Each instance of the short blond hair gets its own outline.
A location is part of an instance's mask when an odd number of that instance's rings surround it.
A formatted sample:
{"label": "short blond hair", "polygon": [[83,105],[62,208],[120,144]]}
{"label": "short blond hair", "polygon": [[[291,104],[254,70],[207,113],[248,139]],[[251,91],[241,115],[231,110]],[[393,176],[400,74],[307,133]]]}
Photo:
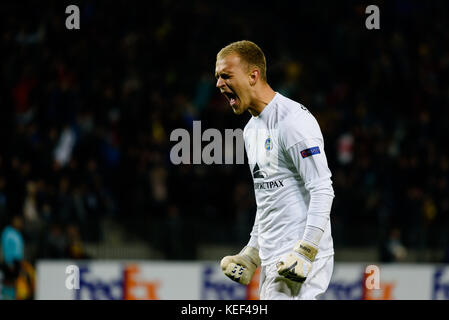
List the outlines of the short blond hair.
{"label": "short blond hair", "polygon": [[241,41],[233,42],[220,50],[217,55],[217,60],[221,59],[231,54],[236,54],[244,61],[248,64],[248,68],[249,66],[256,67],[259,69],[261,78],[265,81],[267,80],[266,73],[266,59],[264,54],[262,50],[254,43],[250,41],[246,40]]}

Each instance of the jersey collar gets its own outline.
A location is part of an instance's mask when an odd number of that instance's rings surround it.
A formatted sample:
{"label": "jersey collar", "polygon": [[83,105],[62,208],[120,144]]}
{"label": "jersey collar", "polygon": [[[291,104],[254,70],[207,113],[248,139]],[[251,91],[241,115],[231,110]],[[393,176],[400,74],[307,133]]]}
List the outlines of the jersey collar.
{"label": "jersey collar", "polygon": [[274,104],[275,106],[277,98],[280,94],[277,92],[275,92],[275,96],[273,98],[265,107],[259,115],[255,116],[253,116],[253,118],[260,119],[264,118],[265,116],[266,115],[270,113],[270,108],[271,110]]}

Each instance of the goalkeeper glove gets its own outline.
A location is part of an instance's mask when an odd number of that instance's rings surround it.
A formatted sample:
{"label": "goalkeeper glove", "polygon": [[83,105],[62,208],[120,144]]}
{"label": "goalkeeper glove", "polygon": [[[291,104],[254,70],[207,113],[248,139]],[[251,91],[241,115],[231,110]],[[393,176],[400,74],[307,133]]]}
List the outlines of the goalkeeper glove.
{"label": "goalkeeper glove", "polygon": [[298,282],[303,283],[306,279],[310,271],[314,260],[318,250],[317,246],[309,242],[302,240],[300,240],[293,249],[293,251],[282,258],[280,260],[276,265],[279,275],[283,276],[288,279]]}
{"label": "goalkeeper glove", "polygon": [[227,276],[231,279],[241,284],[246,285],[250,282],[256,270],[260,265],[260,260],[257,248],[246,246],[242,250],[239,254],[232,256],[227,256],[222,259],[220,264],[223,272]]}
{"label": "goalkeeper glove", "polygon": [[294,246],[293,251],[282,258],[280,260],[276,265],[278,273],[286,278],[302,283],[305,281],[309,273],[318,250],[319,243],[324,231],[320,228],[308,225],[305,230],[303,238]]}

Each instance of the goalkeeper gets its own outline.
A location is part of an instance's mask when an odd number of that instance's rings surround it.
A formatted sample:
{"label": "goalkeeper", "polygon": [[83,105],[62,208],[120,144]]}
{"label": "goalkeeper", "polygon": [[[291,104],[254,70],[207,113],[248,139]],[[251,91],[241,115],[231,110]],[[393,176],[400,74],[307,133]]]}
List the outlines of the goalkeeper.
{"label": "goalkeeper", "polygon": [[334,195],[331,178],[324,150],[324,140],[319,126],[316,120],[306,107],[274,91],[267,82],[265,56],[257,45],[249,41],[240,41],[232,43],[221,50],[217,55],[215,75],[217,80],[216,86],[227,99],[235,114],[241,114],[247,111],[252,115],[244,130],[244,140],[254,184],[257,209],[255,221],[247,245],[236,255],[224,257],[221,262],[221,267],[225,275],[235,281],[245,285],[249,283],[256,269],[261,265],[259,294],[261,299],[317,299],[327,290],[333,270],[333,241],[331,235],[330,212]]}

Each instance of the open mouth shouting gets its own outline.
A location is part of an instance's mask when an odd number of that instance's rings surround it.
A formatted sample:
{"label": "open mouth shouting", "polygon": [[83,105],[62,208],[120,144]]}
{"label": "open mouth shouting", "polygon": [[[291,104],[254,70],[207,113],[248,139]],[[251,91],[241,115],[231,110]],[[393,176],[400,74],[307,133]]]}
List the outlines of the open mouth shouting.
{"label": "open mouth shouting", "polygon": [[237,99],[238,99],[237,95],[232,92],[222,92],[223,95],[228,99],[229,103],[233,108],[236,103],[237,103]]}

